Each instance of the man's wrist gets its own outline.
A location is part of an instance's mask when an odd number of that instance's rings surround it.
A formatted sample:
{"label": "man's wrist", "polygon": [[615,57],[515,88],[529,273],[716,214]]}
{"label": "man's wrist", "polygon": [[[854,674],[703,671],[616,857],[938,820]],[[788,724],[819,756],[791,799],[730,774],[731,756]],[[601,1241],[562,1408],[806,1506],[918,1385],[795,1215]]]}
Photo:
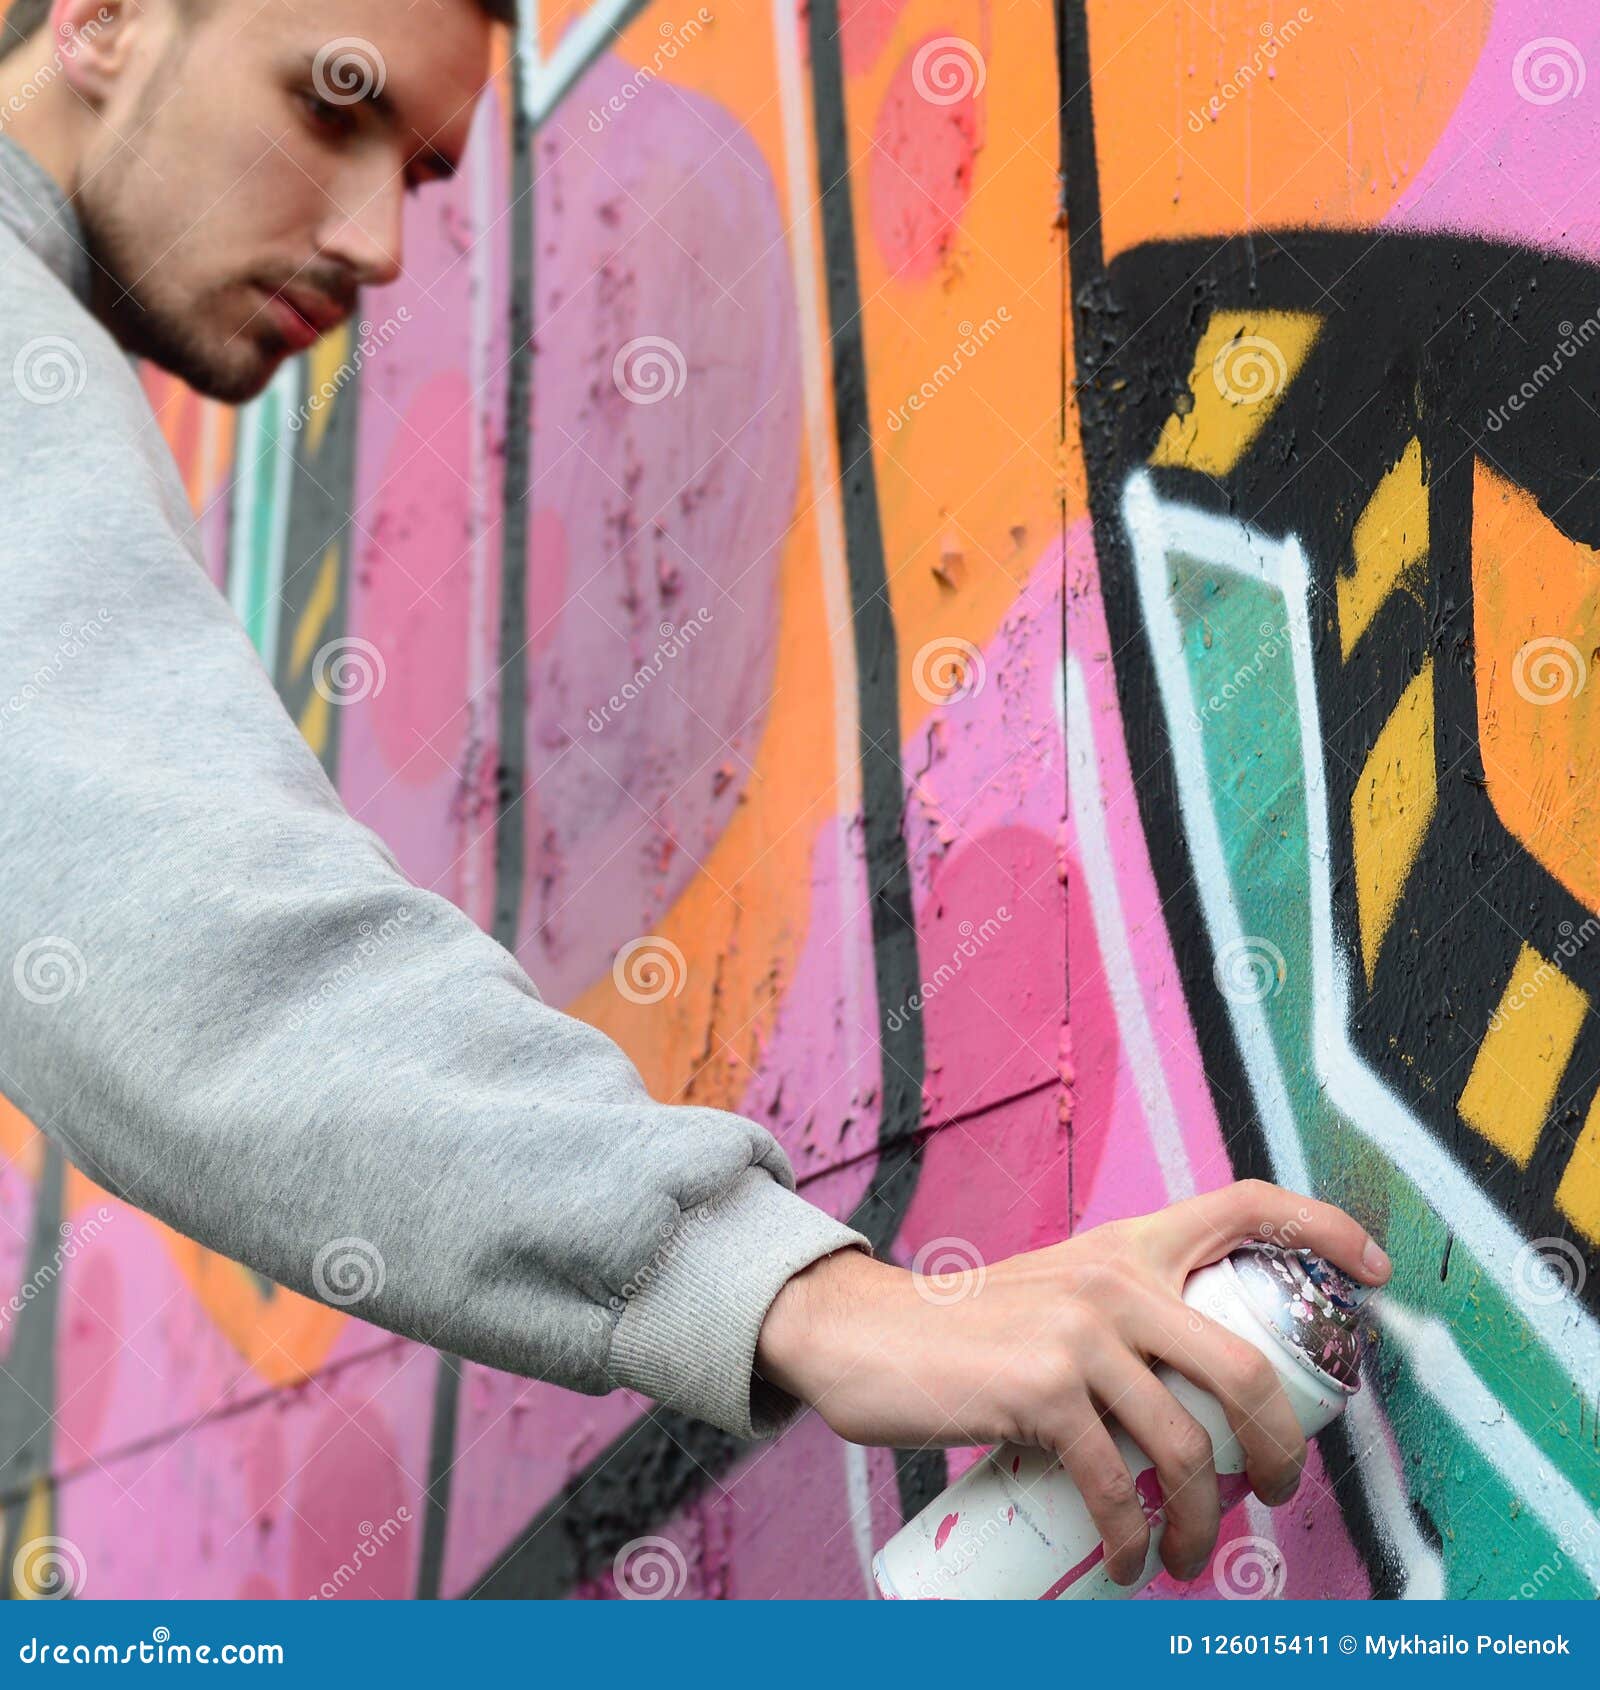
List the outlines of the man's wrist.
{"label": "man's wrist", "polygon": [[872,1313],[881,1306],[905,1273],[857,1248],[845,1248],[814,1261],[787,1280],[769,1308],[758,1337],[755,1368],[764,1379],[804,1403],[815,1404],[871,1350]]}

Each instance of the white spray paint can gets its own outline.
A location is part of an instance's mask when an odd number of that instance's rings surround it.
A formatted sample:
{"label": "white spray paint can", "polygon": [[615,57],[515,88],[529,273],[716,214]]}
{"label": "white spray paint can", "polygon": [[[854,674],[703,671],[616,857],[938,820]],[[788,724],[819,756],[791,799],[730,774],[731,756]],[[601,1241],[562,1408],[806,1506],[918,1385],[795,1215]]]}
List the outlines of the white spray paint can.
{"label": "white spray paint can", "polygon": [[[1035,1448],[1004,1444],[993,1449],[889,1540],[874,1559],[873,1572],[880,1594],[890,1599],[1113,1599],[1131,1596],[1160,1573],[1160,1543],[1164,1527],[1161,1490],[1153,1464],[1125,1433],[1113,1426],[1114,1441],[1129,1470],[1150,1527],[1149,1553],[1135,1584],[1119,1585],[1105,1571],[1103,1542],[1075,1484],[1053,1455]],[[1190,1275],[1183,1298],[1190,1307],[1255,1345],[1271,1361],[1302,1430],[1309,1437],[1336,1419],[1359,1386],[1359,1307],[1370,1291],[1311,1253],[1250,1244]],[[1211,1437],[1224,1511],[1247,1492],[1244,1453],[1218,1400],[1163,1364],[1155,1374]]]}

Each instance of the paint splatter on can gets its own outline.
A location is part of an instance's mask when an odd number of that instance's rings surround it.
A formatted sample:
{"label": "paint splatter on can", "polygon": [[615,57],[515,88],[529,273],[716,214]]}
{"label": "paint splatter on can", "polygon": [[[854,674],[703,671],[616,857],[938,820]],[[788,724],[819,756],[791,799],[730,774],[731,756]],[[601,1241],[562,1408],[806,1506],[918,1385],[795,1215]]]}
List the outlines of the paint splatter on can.
{"label": "paint splatter on can", "polygon": [[[1145,1565],[1135,1583],[1120,1586],[1105,1571],[1104,1545],[1075,1483],[1052,1453],[1016,1445],[998,1445],[888,1541],[873,1562],[874,1578],[883,1597],[921,1599],[1112,1599],[1130,1596],[1159,1574],[1164,1502],[1154,1465],[1123,1431],[1115,1437],[1151,1530]],[[1364,1331],[1360,1308],[1371,1292],[1320,1257],[1267,1244],[1249,1244],[1189,1276],[1183,1299],[1193,1310],[1244,1338],[1269,1358],[1304,1434],[1312,1436],[1338,1416],[1359,1386]],[[1248,1491],[1244,1453],[1218,1401],[1164,1364],[1155,1373],[1210,1436],[1223,1508],[1230,1506]]]}

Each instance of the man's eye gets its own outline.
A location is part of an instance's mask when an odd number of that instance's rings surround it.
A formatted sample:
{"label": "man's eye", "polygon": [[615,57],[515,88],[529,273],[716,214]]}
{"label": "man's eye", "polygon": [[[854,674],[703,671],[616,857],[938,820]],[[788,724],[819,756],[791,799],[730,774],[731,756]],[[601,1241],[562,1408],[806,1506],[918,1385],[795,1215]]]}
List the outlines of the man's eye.
{"label": "man's eye", "polygon": [[355,128],[355,114],[349,107],[336,105],[325,99],[313,89],[301,91],[299,98],[304,109],[314,125],[330,134],[347,135]]}

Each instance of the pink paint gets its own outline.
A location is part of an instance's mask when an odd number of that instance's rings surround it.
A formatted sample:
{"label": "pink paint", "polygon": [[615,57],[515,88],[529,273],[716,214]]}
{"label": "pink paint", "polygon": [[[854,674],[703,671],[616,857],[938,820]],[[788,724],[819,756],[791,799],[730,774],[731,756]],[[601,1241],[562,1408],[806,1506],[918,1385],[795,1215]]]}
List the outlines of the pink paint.
{"label": "pink paint", "polygon": [[936,1551],[942,1549],[959,1520],[959,1513],[952,1513],[944,1517],[936,1531],[934,1541],[934,1547]]}
{"label": "pink paint", "polygon": [[[1594,78],[1600,73],[1600,15],[1556,0],[1499,0],[1475,71],[1430,155],[1387,221],[1390,226],[1411,229],[1448,229],[1593,259],[1600,257],[1600,207],[1578,162],[1600,152],[1600,115]],[[1524,62],[1521,84],[1539,98],[1531,101],[1519,90],[1517,64],[1523,49],[1541,37],[1558,41],[1547,60],[1548,78],[1537,77]],[[1582,58],[1586,86],[1578,90],[1576,54]],[[1546,99],[1566,87],[1573,96]]]}

